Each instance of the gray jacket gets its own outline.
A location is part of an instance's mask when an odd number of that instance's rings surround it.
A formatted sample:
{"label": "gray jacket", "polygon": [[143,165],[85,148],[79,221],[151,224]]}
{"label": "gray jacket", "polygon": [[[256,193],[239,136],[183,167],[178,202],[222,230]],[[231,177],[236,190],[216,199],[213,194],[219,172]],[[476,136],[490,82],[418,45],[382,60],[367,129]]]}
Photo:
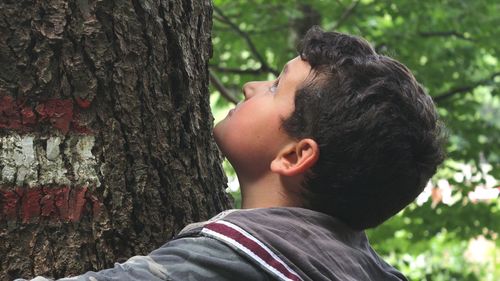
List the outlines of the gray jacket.
{"label": "gray jacket", "polygon": [[[332,280],[352,281],[357,280],[375,280],[394,281],[407,280],[402,274],[382,260],[371,247],[364,232],[352,230],[336,219],[325,214],[302,208],[264,208],[262,209],[236,210],[226,211],[206,222],[189,225],[175,238],[146,256],[136,256],[121,264],[115,263],[115,267],[97,272],[88,272],[82,275],[59,280],[142,280],[209,281],[213,280],[222,281],[236,280],[240,281],[287,280],[321,281]],[[33,280],[41,281],[50,279],[38,277]]]}

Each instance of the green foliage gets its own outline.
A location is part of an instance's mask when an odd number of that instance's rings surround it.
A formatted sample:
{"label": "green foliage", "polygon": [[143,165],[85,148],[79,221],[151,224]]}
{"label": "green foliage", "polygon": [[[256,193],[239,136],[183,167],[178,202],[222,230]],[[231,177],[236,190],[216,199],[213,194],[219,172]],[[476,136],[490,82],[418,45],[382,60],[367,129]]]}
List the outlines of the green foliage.
{"label": "green foliage", "polygon": [[[369,236],[375,248],[413,280],[500,280],[500,264],[498,235],[500,231],[500,205],[498,197],[485,202],[473,203],[468,194],[479,185],[491,185],[491,178],[500,179],[500,65],[498,60],[500,52],[500,2],[493,0],[469,1],[426,1],[322,0],[266,0],[245,1],[241,0],[214,0],[213,57],[210,63],[211,72],[225,85],[225,89],[213,88],[212,103],[217,121],[224,117],[225,111],[232,106],[221,94],[229,94],[241,99],[241,88],[244,82],[254,80],[273,79],[286,62],[297,55],[295,48],[299,39],[311,25],[318,24],[326,30],[334,30],[362,36],[372,43],[379,52],[394,57],[408,66],[434,99],[449,135],[447,146],[448,158],[432,181],[435,186],[439,179],[446,179],[452,187],[451,202],[445,204],[433,195],[421,206],[414,204],[378,228],[369,231]],[[497,244],[484,263],[471,262],[463,256],[471,240],[481,235]],[[463,169],[470,166],[470,175]],[[234,178],[234,172],[230,172],[229,177]]]}

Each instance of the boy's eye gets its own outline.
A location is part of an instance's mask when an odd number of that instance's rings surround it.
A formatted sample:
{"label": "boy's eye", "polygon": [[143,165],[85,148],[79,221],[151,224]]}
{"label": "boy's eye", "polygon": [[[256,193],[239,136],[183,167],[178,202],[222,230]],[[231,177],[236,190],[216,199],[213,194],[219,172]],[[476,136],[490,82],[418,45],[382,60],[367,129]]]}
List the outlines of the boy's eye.
{"label": "boy's eye", "polygon": [[279,80],[276,80],[270,88],[269,86],[269,90],[271,93],[275,93],[278,86]]}

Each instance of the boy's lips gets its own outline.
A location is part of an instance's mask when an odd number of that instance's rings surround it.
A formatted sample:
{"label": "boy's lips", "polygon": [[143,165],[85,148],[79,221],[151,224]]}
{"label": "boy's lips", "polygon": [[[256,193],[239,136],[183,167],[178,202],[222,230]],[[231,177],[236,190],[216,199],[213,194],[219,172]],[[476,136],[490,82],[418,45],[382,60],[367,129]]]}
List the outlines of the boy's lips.
{"label": "boy's lips", "polygon": [[237,103],[235,107],[228,112],[228,116],[231,116],[237,109],[243,101],[241,101]]}

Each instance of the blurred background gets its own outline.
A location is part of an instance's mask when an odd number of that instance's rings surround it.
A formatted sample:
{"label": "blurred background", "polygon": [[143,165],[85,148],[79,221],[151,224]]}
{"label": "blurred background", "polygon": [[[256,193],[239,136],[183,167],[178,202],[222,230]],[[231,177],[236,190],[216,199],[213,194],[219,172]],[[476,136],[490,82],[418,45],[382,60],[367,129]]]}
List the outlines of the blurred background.
{"label": "blurred background", "polygon": [[[313,25],[319,25],[325,30],[343,32],[361,36],[371,42],[378,52],[395,58],[408,66],[434,99],[449,135],[447,146],[448,158],[414,203],[380,227],[367,231],[373,246],[386,260],[402,271],[412,280],[500,280],[500,245],[498,237],[500,230],[500,65],[498,60],[500,51],[500,2],[495,0],[466,0],[432,1],[403,0],[399,1],[345,0],[278,1],[272,0],[214,0],[213,29],[213,57],[210,63],[211,102],[216,122],[224,118],[228,110],[243,98],[241,88],[246,81],[275,79],[285,62],[298,55],[295,49],[299,39]],[[240,200],[238,182],[230,165],[226,161],[225,166],[229,182],[228,191],[234,196],[237,207]]]}

